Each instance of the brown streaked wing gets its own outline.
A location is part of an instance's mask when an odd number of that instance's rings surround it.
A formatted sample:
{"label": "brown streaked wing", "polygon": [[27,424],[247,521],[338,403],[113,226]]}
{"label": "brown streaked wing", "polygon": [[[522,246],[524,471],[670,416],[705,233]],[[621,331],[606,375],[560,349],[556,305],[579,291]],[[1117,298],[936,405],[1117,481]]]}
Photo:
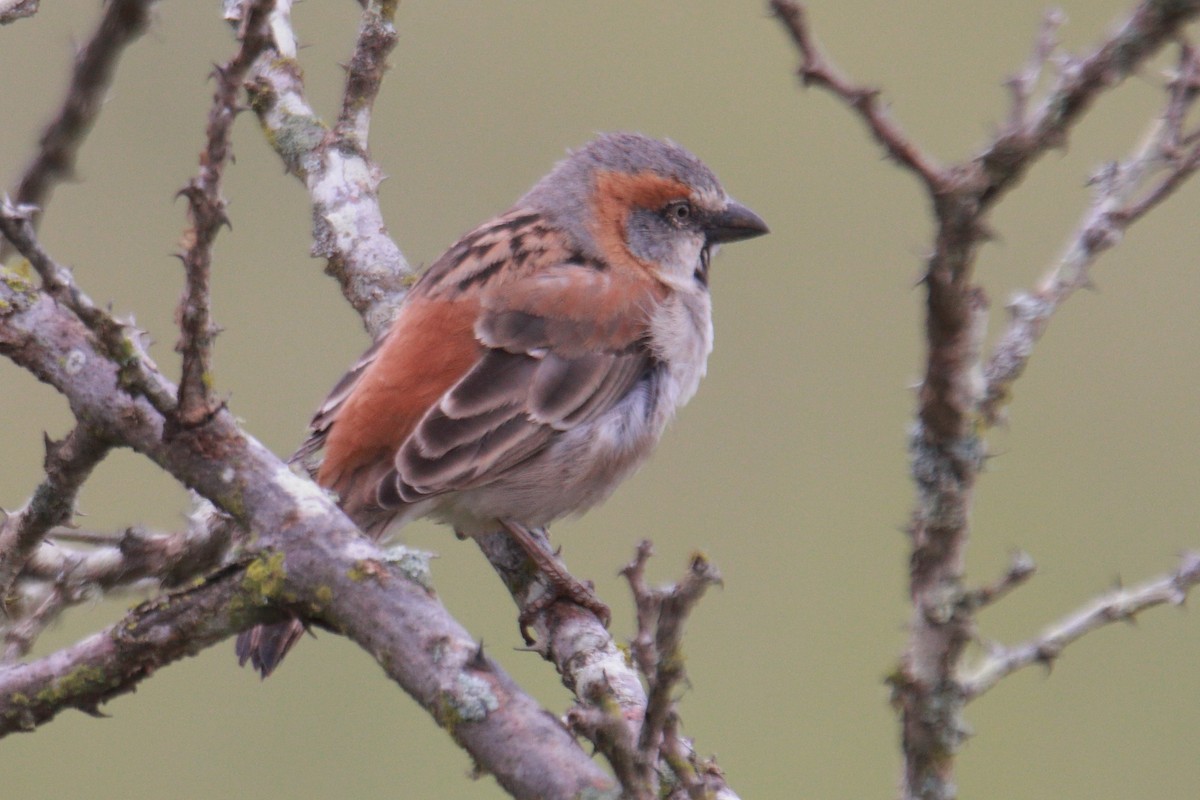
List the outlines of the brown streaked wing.
{"label": "brown streaked wing", "polygon": [[441,493],[481,486],[495,481],[544,448],[556,434],[596,418],[615,405],[653,365],[647,342],[648,310],[661,288],[638,275],[621,276],[578,263],[541,264],[536,271],[513,277],[509,274],[485,287],[476,335],[489,350],[421,421],[397,452],[394,471],[380,485],[379,501],[385,508],[410,503]]}
{"label": "brown streaked wing", "polygon": [[476,290],[505,278],[515,267],[523,269],[528,262],[535,259],[553,240],[546,237],[546,224],[540,215],[525,209],[515,208],[503,215],[478,227],[465,235],[428,268],[412,291],[430,296],[452,297]]}
{"label": "brown streaked wing", "polygon": [[368,348],[351,368],[337,382],[312,418],[309,425],[309,435],[289,459],[289,463],[307,464],[310,458],[323,448],[330,429],[340,407],[353,391],[363,374],[375,360],[386,334]]}

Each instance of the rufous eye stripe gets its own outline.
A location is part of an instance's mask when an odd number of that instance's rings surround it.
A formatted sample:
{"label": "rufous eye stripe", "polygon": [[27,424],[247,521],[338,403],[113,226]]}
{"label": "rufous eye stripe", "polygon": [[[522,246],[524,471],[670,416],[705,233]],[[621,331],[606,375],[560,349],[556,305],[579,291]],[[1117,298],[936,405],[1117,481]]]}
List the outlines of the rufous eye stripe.
{"label": "rufous eye stripe", "polygon": [[690,188],[678,181],[649,171],[631,174],[611,171],[598,171],[595,176],[595,189],[593,194],[591,232],[601,252],[626,256],[623,265],[614,258],[615,266],[633,268],[652,273],[654,266],[637,257],[629,251],[626,235],[627,220],[632,209],[659,209],[672,200],[685,199],[690,196]]}

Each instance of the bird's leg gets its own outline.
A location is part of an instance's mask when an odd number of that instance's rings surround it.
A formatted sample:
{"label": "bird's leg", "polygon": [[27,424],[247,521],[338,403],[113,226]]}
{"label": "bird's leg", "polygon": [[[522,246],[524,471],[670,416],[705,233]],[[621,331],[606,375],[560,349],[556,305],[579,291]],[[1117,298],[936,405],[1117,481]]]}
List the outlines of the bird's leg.
{"label": "bird's leg", "polygon": [[501,524],[509,534],[546,578],[550,585],[550,591],[521,608],[519,621],[522,635],[527,642],[531,642],[527,629],[536,615],[560,598],[565,598],[593,612],[606,628],[611,620],[611,611],[596,595],[592,587],[571,575],[556,554],[550,550],[548,538],[543,527],[540,537],[533,531],[518,523],[508,520],[500,520]]}

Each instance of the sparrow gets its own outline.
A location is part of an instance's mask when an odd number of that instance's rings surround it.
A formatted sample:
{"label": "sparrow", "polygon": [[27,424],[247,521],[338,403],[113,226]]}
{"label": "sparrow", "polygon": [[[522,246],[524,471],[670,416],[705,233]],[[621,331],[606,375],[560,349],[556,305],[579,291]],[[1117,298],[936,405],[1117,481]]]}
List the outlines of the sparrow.
{"label": "sparrow", "polygon": [[[645,461],[678,410],[695,394],[713,344],[708,268],[718,245],[768,233],[764,220],[728,195],[707,165],[679,145],[633,133],[604,134],[570,153],[509,210],[465,234],[425,271],[400,304],[392,325],[335,386],[311,422],[310,434],[294,458],[305,462],[323,451],[314,479],[335,494],[343,511],[368,535],[379,538],[389,527],[427,516],[450,525],[461,538],[507,530],[561,594],[594,610],[607,622],[607,608],[562,569],[546,543],[545,526],[598,504]],[[305,628],[295,620],[245,631],[238,639],[238,659],[269,675]]]}

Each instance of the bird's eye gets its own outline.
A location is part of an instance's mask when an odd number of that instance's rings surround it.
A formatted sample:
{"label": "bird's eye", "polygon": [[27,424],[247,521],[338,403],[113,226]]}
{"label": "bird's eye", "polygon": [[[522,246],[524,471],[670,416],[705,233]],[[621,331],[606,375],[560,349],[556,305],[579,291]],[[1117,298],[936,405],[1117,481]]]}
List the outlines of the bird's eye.
{"label": "bird's eye", "polygon": [[685,200],[679,200],[668,203],[664,210],[666,218],[677,224],[687,222],[691,217],[693,213],[693,209],[690,203]]}

